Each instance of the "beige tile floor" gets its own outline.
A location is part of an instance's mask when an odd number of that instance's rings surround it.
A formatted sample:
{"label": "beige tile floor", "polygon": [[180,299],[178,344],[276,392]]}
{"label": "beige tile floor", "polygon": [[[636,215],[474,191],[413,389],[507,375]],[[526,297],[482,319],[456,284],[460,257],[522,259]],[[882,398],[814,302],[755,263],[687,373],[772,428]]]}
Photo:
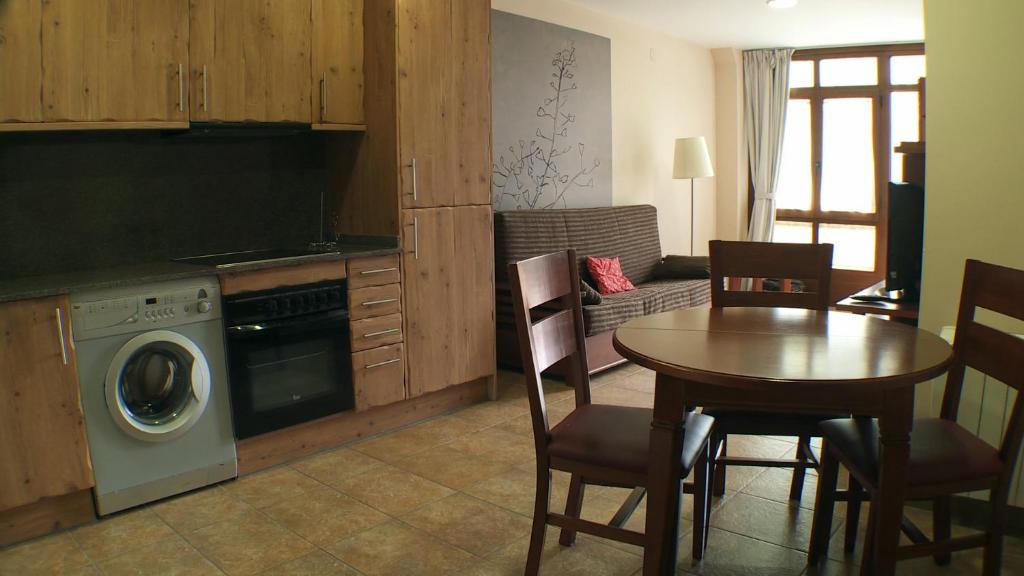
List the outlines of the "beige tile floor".
{"label": "beige tile floor", "polygon": [[[0,575],[207,575],[510,575],[522,573],[532,515],[534,482],[532,433],[521,375],[502,373],[500,401],[486,403],[233,481],[107,518],[93,524],[0,550]],[[712,576],[743,575],[857,574],[858,556],[843,557],[840,538],[834,538],[829,562],[821,570],[807,571],[805,561],[816,479],[810,475],[800,504],[788,503],[788,470],[735,467],[729,471],[726,496],[715,503],[707,558],[697,565],[689,558],[691,497],[685,497],[678,573]],[[631,575],[639,573],[642,561],[640,548],[583,536],[573,549],[559,547],[555,530],[549,528],[541,573],[556,575]],[[593,401],[645,406],[652,403],[653,374],[629,365],[594,379]],[[899,574],[980,574],[979,552],[958,553],[950,567],[938,568],[928,558],[900,564]],[[626,490],[590,487],[585,498],[584,517],[607,522],[625,496]],[[732,453],[778,457],[795,449],[790,440],[771,437],[735,437],[729,446]],[[545,389],[552,425],[572,410],[572,391],[554,382]],[[1024,542],[1008,538],[1004,574],[1024,574]],[[555,474],[552,506],[562,506],[569,481],[564,474]],[[642,531],[645,513],[642,505],[629,524]],[[837,510],[836,531],[844,529],[842,508]],[[911,511],[926,527],[928,512]]]}

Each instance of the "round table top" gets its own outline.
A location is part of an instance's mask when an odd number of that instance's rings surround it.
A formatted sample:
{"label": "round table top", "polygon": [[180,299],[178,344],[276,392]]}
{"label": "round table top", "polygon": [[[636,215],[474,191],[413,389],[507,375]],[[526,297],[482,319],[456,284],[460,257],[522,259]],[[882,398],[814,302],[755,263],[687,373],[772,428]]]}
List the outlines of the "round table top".
{"label": "round table top", "polygon": [[927,380],[943,373],[951,360],[951,347],[937,335],[904,324],[844,312],[778,308],[690,308],[661,313],[634,319],[620,326],[615,332],[613,345],[620,354],[640,365],[677,378],[709,384],[750,388],[767,382],[822,385],[876,384],[882,386],[903,386]]}

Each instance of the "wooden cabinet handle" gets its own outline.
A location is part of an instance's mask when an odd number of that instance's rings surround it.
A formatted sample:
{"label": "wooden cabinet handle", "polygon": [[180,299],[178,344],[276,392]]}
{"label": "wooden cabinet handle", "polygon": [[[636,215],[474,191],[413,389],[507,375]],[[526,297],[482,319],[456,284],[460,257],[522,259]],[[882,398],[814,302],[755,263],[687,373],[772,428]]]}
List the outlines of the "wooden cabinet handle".
{"label": "wooden cabinet handle", "polygon": [[56,309],[56,318],[59,338],[61,351],[62,361],[65,366],[68,365],[68,358],[66,342],[64,331],[64,326],[62,314],[62,309],[58,306]]}
{"label": "wooden cabinet handle", "polygon": [[367,275],[376,274],[394,271],[396,271],[399,269],[396,267],[392,267],[388,268],[385,268],[360,271],[360,275]]}
{"label": "wooden cabinet handle", "polygon": [[375,337],[395,333],[399,332],[401,328],[393,328],[389,329],[362,334],[365,339],[366,338]]}
{"label": "wooden cabinet handle", "polygon": [[390,303],[396,302],[399,300],[396,298],[391,298],[389,299],[385,299],[369,301],[362,302],[360,306],[369,306]]}
{"label": "wooden cabinet handle", "polygon": [[395,358],[390,360],[374,363],[368,364],[364,366],[365,369],[369,369],[395,363],[400,361],[400,358]]}
{"label": "wooden cabinet handle", "polygon": [[412,185],[412,191],[413,201],[417,200],[418,194],[417,161],[414,156],[411,161]]}
{"label": "wooden cabinet handle", "polygon": [[183,69],[183,65],[179,62],[178,67],[179,99],[178,106],[179,112],[184,112],[184,88]]}

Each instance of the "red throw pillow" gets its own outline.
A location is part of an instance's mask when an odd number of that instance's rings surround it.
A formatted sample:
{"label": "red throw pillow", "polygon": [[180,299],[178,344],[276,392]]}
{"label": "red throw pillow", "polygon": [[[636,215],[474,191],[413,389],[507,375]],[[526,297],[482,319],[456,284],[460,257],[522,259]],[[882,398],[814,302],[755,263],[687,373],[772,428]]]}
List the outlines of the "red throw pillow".
{"label": "red throw pillow", "polygon": [[603,295],[618,293],[636,289],[635,287],[624,274],[621,269],[620,261],[618,257],[610,258],[598,258],[587,256],[586,259],[588,269],[591,275],[598,285],[598,291]]}

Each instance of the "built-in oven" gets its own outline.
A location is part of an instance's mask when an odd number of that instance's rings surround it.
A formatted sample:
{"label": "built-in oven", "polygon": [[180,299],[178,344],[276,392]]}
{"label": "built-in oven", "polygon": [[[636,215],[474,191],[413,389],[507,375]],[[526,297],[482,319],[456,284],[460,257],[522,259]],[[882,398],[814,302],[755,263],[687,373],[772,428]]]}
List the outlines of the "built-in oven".
{"label": "built-in oven", "polygon": [[354,408],[346,286],[344,280],[225,296],[224,307],[232,407],[236,438],[245,438]]}

